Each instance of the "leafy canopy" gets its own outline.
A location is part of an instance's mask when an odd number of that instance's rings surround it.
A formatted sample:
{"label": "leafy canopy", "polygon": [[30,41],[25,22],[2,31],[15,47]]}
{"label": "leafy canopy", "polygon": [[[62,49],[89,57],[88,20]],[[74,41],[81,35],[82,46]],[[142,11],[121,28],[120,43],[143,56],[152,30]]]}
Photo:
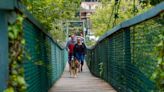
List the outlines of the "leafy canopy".
{"label": "leafy canopy", "polygon": [[66,20],[71,20],[76,19],[76,16],[75,16],[79,10],[80,4],[80,0],[23,0],[22,2],[26,5],[28,10],[45,26],[52,35],[54,39],[55,39],[62,42],[65,38],[65,33],[63,32],[64,28],[64,22],[68,21]]}
{"label": "leafy canopy", "polygon": [[94,13],[90,18],[90,19],[92,23],[92,31],[94,31],[97,36],[101,36],[103,34],[107,31],[111,29],[115,26],[128,19],[133,17],[138,14],[142,13],[152,7],[151,6],[150,4],[145,7],[143,7],[144,5],[140,3],[136,0],[135,2],[130,0],[128,1],[122,0],[118,0],[117,4],[115,1],[116,0],[105,1],[107,0],[102,0],[102,6],[96,9],[95,15]]}

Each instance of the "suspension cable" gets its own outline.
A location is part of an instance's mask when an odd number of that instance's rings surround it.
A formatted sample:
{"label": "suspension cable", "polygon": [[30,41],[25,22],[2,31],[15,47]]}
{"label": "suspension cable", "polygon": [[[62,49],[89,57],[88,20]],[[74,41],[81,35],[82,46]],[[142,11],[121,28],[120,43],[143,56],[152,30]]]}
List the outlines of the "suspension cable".
{"label": "suspension cable", "polygon": [[113,24],[112,28],[113,27],[116,25],[116,21],[119,17],[119,13],[118,12],[120,5],[121,0],[115,0],[115,4],[116,6],[115,7],[114,20],[112,24]]}
{"label": "suspension cable", "polygon": [[107,31],[109,27],[112,20],[112,17],[114,12],[116,8],[117,3],[116,2],[117,1],[119,0],[115,0],[115,2],[114,4],[112,8],[112,12],[109,18],[109,20],[107,24],[108,24],[107,27]]}

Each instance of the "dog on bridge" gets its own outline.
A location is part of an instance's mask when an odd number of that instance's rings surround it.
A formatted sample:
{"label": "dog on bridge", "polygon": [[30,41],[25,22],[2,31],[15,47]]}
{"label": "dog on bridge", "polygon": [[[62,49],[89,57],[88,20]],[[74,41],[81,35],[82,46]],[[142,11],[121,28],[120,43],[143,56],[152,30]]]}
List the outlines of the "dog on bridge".
{"label": "dog on bridge", "polygon": [[78,74],[78,69],[80,65],[79,64],[78,60],[72,56],[70,64],[70,76],[74,78],[76,78]]}

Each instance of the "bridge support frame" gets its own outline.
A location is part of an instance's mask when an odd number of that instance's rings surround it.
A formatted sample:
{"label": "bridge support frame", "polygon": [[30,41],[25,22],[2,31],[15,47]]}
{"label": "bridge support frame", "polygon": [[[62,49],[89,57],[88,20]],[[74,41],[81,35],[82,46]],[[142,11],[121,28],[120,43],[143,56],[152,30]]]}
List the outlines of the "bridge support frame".
{"label": "bridge support frame", "polygon": [[7,13],[7,12],[3,10],[0,10],[0,92],[4,92],[2,91],[7,87],[8,73],[8,30],[7,15],[6,17]]}

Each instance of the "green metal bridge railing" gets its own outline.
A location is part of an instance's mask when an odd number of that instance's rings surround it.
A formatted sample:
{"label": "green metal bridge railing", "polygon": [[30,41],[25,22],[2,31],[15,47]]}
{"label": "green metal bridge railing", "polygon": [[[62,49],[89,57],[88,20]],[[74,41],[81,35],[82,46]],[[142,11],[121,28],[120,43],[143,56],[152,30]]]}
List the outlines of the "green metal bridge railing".
{"label": "green metal bridge railing", "polygon": [[164,12],[163,14],[164,8],[164,2],[152,9],[142,14],[124,22],[110,30],[99,39],[96,45],[88,49],[86,61],[92,74],[99,77],[103,79],[109,83],[119,92],[158,92],[158,90],[155,82],[151,80],[151,78],[153,71],[155,71],[156,66],[158,61],[157,60],[157,54],[154,54],[156,45],[161,41],[159,35],[164,35]]}
{"label": "green metal bridge railing", "polygon": [[[164,3],[160,4],[151,10],[132,19],[124,22],[105,34],[105,35],[101,37],[96,45],[87,51],[87,61],[90,71],[95,75],[102,78],[111,84],[116,89],[121,92],[148,92],[156,90],[155,82],[150,79],[152,73],[155,69],[157,62],[157,55],[154,54],[155,50],[155,46],[160,40],[158,36],[161,34],[164,35],[163,17]],[[63,48],[47,34],[41,24],[27,11],[21,6],[17,0],[1,0],[0,3],[0,65],[0,92],[4,90],[7,86],[8,74],[8,60],[8,48],[8,22],[14,20],[13,12],[16,14],[23,13],[26,17],[23,22],[23,37],[26,42],[24,51],[29,55],[30,59],[25,58],[23,64],[25,79],[28,85],[27,88],[27,92],[47,92],[54,82],[59,78],[62,73],[66,63],[67,59],[67,54],[65,49]]]}
{"label": "green metal bridge railing", "polygon": [[11,53],[8,53],[8,30],[8,25],[9,21],[14,21],[16,17],[14,16],[17,15],[22,14],[26,16],[24,20],[22,25],[23,27],[23,37],[25,40],[25,44],[23,52],[25,53],[23,65],[22,65],[24,69],[24,77],[27,85],[27,89],[26,92],[48,92],[48,90],[60,77],[64,70],[65,65],[67,60],[67,52],[65,48],[61,46],[55,41],[54,41],[50,35],[45,32],[46,31],[42,26],[17,0],[1,0],[0,3],[0,43],[4,44],[0,44],[0,68],[1,66],[0,73],[0,92],[4,92],[2,91],[5,90],[7,86],[7,82],[9,78],[9,64],[8,55]]}
{"label": "green metal bridge railing", "polygon": [[27,50],[26,54],[27,52],[31,58],[30,59],[30,60],[26,59],[24,63],[25,75],[25,79],[29,87],[28,86],[27,92],[47,92],[47,91],[58,78],[60,78],[61,75],[64,69],[67,57],[66,51],[65,49],[60,47],[56,42],[52,40],[52,38],[44,33],[28,20],[25,20],[23,24],[24,24],[24,37],[26,41],[25,48]]}

